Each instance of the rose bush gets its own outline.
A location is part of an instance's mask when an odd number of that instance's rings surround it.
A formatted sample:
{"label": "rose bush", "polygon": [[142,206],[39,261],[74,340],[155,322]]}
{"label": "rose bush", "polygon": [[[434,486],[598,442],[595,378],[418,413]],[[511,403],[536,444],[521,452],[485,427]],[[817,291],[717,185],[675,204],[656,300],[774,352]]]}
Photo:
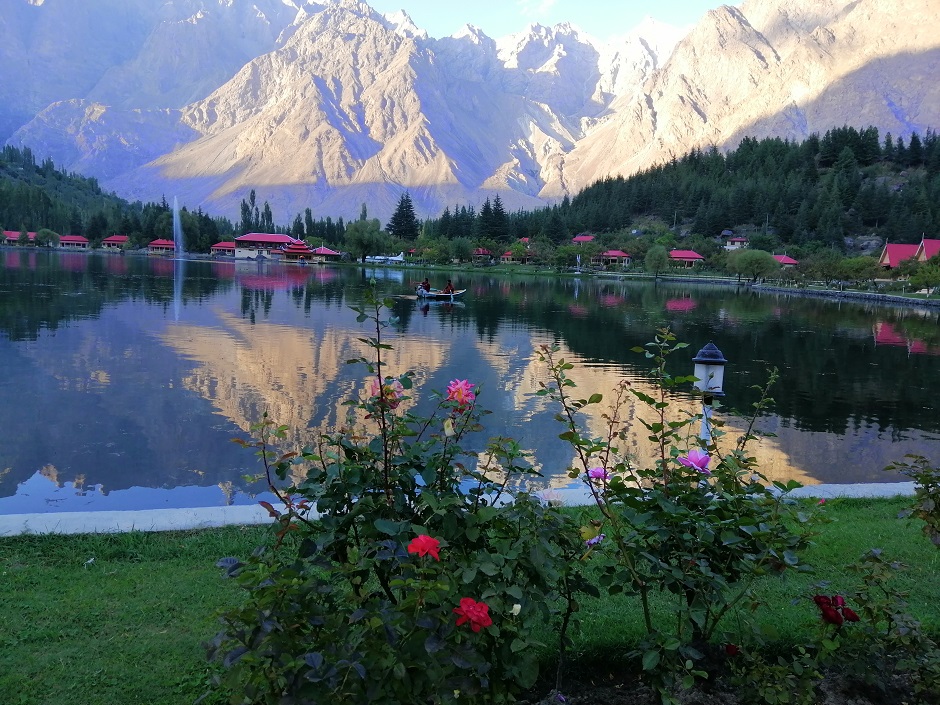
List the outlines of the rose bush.
{"label": "rose bush", "polygon": [[[543,346],[539,352],[549,371],[549,380],[539,391],[559,404],[565,430],[560,436],[575,448],[579,466],[570,468],[569,476],[583,480],[603,518],[580,528],[599,575],[600,585],[611,594],[635,594],[642,608],[646,637],[636,654],[651,684],[659,690],[664,702],[674,702],[675,692],[706,676],[718,660],[711,657],[719,649],[711,644],[726,616],[736,609],[739,622],[748,617],[744,605],[760,606],[752,597],[754,582],[764,574],[806,569],[798,557],[810,539],[810,518],[786,497],[799,483],[771,483],[759,473],[755,459],[746,453],[756,416],[772,401],[764,388],[745,433],[730,450],[722,451],[723,433],[717,422],[701,440],[692,430],[704,418],[702,413],[669,414],[670,406],[680,400],[680,388],[696,379],[670,375],[666,365],[668,356],[685,347],[667,330],[660,330],[653,342],[637,350],[652,362],[655,397],[623,382],[616,390],[605,414],[606,434],[598,438],[587,435],[580,417],[586,408],[604,401],[599,393],[580,400],[571,395],[576,385],[567,374],[573,365],[557,357],[558,347]],[[631,440],[644,432],[655,451],[652,467],[637,466],[626,452]],[[672,608],[664,618],[657,618],[649,600],[654,592],[672,596]],[[639,403],[640,434],[627,422],[626,399],[632,395]],[[727,635],[725,641],[733,643],[740,635]]]}
{"label": "rose bush", "polygon": [[576,612],[575,600],[582,583],[578,558],[584,550],[571,519],[557,508],[513,487],[516,479],[532,472],[524,454],[512,439],[494,437],[481,455],[460,445],[481,429],[480,389],[467,379],[452,381],[427,418],[406,410],[412,375],[386,376],[383,311],[392,304],[369,296],[358,310],[360,322],[370,321],[376,334],[363,340],[371,354],[349,362],[364,365],[371,376],[366,397],[350,402],[352,414],[348,425],[320,437],[315,447],[283,453],[274,450],[287,431],[265,417],[256,429],[258,439],[243,445],[258,450],[270,489],[283,506],[266,505],[275,522],[272,540],[246,559],[226,558],[219,563],[244,590],[243,604],[223,614],[223,626],[209,650],[226,668],[219,681],[233,702],[256,703],[503,703],[533,685],[539,670],[536,628],[556,620],[562,635]]}

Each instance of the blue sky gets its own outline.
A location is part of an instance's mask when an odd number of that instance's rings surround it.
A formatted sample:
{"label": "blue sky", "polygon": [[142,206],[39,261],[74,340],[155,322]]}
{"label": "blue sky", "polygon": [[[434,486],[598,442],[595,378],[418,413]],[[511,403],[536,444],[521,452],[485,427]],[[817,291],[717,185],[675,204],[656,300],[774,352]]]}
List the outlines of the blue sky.
{"label": "blue sky", "polygon": [[411,16],[416,25],[424,29],[433,37],[450,36],[467,23],[477,26],[494,39],[522,30],[534,21],[547,26],[568,20],[598,39],[604,40],[625,35],[647,15],[666,23],[680,26],[693,25],[707,10],[722,4],[719,0],[658,0],[654,2],[641,2],[637,0],[473,0],[469,2],[448,2],[444,0],[366,0],[379,13],[394,12],[403,9]]}

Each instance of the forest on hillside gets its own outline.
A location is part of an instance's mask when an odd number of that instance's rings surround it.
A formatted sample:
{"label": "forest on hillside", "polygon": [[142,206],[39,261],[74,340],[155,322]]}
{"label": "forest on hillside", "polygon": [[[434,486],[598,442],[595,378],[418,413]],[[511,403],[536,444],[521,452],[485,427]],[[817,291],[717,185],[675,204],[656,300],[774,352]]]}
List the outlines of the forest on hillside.
{"label": "forest on hillside", "polygon": [[[254,191],[242,203],[238,222],[181,206],[187,250],[206,252],[212,244],[248,232],[284,232],[316,244],[326,243],[360,256],[414,248],[425,252],[429,261],[459,258],[481,246],[498,254],[528,237],[531,249],[546,255],[567,245],[574,234],[585,232],[602,234],[602,243],[641,256],[649,244],[636,236],[649,235],[665,246],[714,238],[727,228],[746,233],[759,249],[805,253],[823,249],[846,250],[847,237],[874,236],[888,242],[916,243],[924,236],[935,237],[940,218],[940,140],[935,132],[895,139],[888,133],[882,140],[876,128],[843,127],[797,142],[773,138],[759,140],[748,137],[727,154],[715,149],[699,150],[629,177],[604,178],[571,198],[542,209],[507,213],[497,193],[477,210],[472,204],[456,204],[434,219],[418,222],[407,191],[386,227],[368,216],[368,204],[363,204],[359,218],[348,222],[306,209],[279,222],[267,203],[257,203]],[[59,234],[84,234],[94,244],[111,234],[127,234],[138,248],[159,237],[172,238],[172,213],[165,197],[153,203],[129,202],[101,190],[95,179],[60,171],[48,159],[38,164],[31,150],[5,147],[0,152],[0,227],[13,231],[50,229]]]}

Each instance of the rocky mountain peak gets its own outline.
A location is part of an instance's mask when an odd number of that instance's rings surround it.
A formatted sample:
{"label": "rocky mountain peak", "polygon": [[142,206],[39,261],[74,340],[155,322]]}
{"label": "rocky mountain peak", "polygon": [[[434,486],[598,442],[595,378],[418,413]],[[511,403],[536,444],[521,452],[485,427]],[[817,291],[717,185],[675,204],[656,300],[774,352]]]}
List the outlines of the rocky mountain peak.
{"label": "rocky mountain peak", "polygon": [[285,220],[309,206],[319,213],[355,217],[363,200],[380,219],[390,213],[402,191],[408,188],[421,216],[437,215],[446,204],[480,202],[498,192],[507,208],[532,207],[568,194],[609,175],[628,174],[695,148],[735,146],[743,135],[799,138],[845,124],[874,125],[899,137],[934,126],[940,110],[940,85],[933,79],[940,60],[940,36],[935,30],[936,0],[747,0],[739,7],[717,6],[688,31],[650,21],[604,46],[571,24],[537,25],[496,41],[470,25],[451,37],[432,40],[405,12],[382,16],[361,0],[86,0],[82,3],[10,0],[0,23],[0,139],[52,158],[62,168],[97,176],[105,187],[144,201],[175,192],[189,207],[236,216],[239,201],[251,188]]}

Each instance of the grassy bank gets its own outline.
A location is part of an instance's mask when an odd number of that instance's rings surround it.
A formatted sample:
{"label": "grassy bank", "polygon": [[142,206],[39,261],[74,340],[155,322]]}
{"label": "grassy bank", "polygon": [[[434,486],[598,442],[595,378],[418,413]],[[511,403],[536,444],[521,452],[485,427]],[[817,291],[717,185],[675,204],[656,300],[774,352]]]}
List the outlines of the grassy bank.
{"label": "grassy bank", "polygon": [[[233,584],[222,579],[214,561],[226,555],[246,556],[263,539],[265,528],[230,527],[189,532],[70,536],[25,536],[0,539],[0,609],[6,621],[0,630],[0,692],[6,705],[91,705],[134,704],[163,705],[191,703],[204,693],[210,673],[200,644],[217,631],[216,613],[239,598]],[[923,537],[917,523],[895,518],[907,500],[833,500],[825,509],[833,521],[823,527],[806,559],[817,568],[813,575],[786,574],[784,578],[767,579],[762,588],[762,598],[770,607],[766,618],[780,630],[783,641],[798,641],[809,637],[819,621],[816,610],[804,601],[793,604],[817,580],[832,580],[831,592],[849,592],[855,583],[844,567],[874,546],[910,567],[896,578],[897,587],[910,592],[910,610],[932,634],[940,631],[940,552]],[[574,654],[588,659],[625,652],[640,633],[638,616],[630,600],[618,597],[584,601],[582,630],[574,634]]]}

